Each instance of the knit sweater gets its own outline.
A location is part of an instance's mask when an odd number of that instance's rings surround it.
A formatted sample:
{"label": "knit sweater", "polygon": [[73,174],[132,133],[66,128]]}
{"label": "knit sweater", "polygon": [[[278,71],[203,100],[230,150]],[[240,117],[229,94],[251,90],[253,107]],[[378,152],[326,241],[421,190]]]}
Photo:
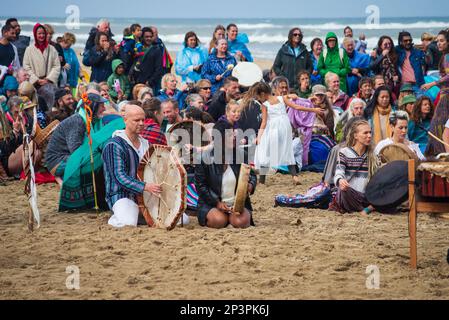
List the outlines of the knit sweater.
{"label": "knit sweater", "polygon": [[48,169],[51,170],[61,163],[63,160],[67,160],[83,143],[86,133],[86,126],[82,117],[78,114],[74,114],[60,123],[56,130],[53,132],[48,145],[45,157],[45,162]]}
{"label": "knit sweater", "polygon": [[351,188],[359,192],[364,193],[369,180],[368,153],[365,153],[360,157],[354,149],[349,147],[344,147],[346,148],[341,149],[339,153],[334,181],[334,182],[338,187],[339,180],[343,179],[348,181]]}

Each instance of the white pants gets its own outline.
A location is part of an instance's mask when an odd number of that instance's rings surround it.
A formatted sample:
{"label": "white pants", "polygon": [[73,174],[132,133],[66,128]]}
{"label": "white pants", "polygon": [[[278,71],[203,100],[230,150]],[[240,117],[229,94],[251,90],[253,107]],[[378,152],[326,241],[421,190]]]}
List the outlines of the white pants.
{"label": "white pants", "polygon": [[108,224],[112,226],[117,228],[121,228],[127,226],[132,226],[137,227],[138,222],[139,210],[138,205],[133,201],[129,199],[125,198],[121,199],[115,203],[112,209],[113,215],[109,220]]}
{"label": "white pants", "polygon": [[[115,203],[112,209],[113,215],[109,220],[108,224],[112,226],[117,228],[121,228],[127,226],[132,226],[137,227],[138,222],[139,210],[138,205],[133,201],[129,199],[125,198],[121,199]],[[184,213],[180,220],[179,219],[178,225],[181,225],[182,222],[184,225],[188,225],[190,221],[189,217]]]}

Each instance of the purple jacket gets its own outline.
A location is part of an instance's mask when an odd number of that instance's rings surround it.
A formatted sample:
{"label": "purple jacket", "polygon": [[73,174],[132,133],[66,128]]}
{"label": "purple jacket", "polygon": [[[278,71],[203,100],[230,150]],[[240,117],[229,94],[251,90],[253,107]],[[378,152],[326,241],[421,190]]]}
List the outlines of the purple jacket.
{"label": "purple jacket", "polygon": [[[290,122],[294,129],[303,128],[312,128],[314,123],[316,114],[312,112],[307,112],[299,111],[288,107],[288,115]],[[296,104],[308,108],[314,108],[314,107],[310,100],[301,98],[292,101]]]}

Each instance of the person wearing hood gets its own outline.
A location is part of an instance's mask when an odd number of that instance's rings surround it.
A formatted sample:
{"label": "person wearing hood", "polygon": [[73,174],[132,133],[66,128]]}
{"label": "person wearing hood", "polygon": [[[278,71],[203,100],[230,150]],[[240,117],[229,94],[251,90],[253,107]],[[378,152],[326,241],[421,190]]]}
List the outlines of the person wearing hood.
{"label": "person wearing hood", "polygon": [[309,52],[307,50],[306,46],[302,43],[303,35],[302,31],[298,28],[294,28],[289,31],[288,40],[279,51],[273,65],[274,72],[279,76],[283,76],[287,78],[292,89],[299,90],[299,84],[297,80],[297,77],[300,72],[305,71],[312,73],[313,69],[313,62]]}
{"label": "person wearing hood", "polygon": [[[65,171],[67,162],[69,158],[83,143],[85,139],[87,131],[88,116],[84,108],[81,107],[77,112],[68,118],[61,122],[52,135],[49,141],[45,158],[45,163],[50,172],[61,182]],[[105,110],[104,104],[108,101],[99,95],[90,93],[87,98],[91,101],[91,106],[93,114],[92,119],[92,133],[99,131],[102,126],[101,123],[101,119]]]}
{"label": "person wearing hood", "polygon": [[237,25],[233,24],[229,24],[227,27],[227,35],[229,51],[235,58],[236,60],[241,61],[252,62],[254,61],[250,51],[247,47],[247,45],[249,42],[248,36],[245,34],[239,34]]}
{"label": "person wearing hood", "polygon": [[343,47],[348,55],[351,72],[347,75],[348,95],[351,97],[358,92],[358,86],[360,79],[368,74],[370,63],[370,55],[362,53],[356,50],[356,43],[353,38],[345,38],[343,42]]}
{"label": "person wearing hood", "polygon": [[8,100],[12,97],[15,96],[17,96],[19,85],[19,84],[15,77],[11,76],[7,76],[4,82],[4,84],[2,88],[0,88],[0,95],[4,95]]}
{"label": "person wearing hood", "polygon": [[30,76],[30,82],[38,89],[38,94],[43,96],[46,100],[47,105],[54,105],[54,93],[60,74],[61,66],[57,50],[47,42],[47,32],[45,28],[42,24],[37,23],[33,29],[33,33],[35,41],[34,45],[27,48],[25,53],[23,66]]}
{"label": "person wearing hood", "polygon": [[140,163],[149,148],[149,142],[140,136],[144,128],[145,114],[143,110],[140,106],[129,103],[125,109],[124,121],[126,126],[125,130],[116,131],[105,147],[102,154],[104,165],[104,171],[106,191],[106,201],[113,214],[108,223],[110,225],[116,228],[138,225],[139,209],[137,202],[136,196],[141,195],[145,192],[152,194],[158,197],[162,192],[162,185],[143,182],[137,179],[137,171]]}
{"label": "person wearing hood", "polygon": [[318,64],[318,69],[321,75],[324,79],[328,72],[332,72],[336,74],[340,77],[340,87],[342,91],[347,92],[347,88],[346,77],[351,71],[348,55],[346,53],[343,49],[339,49],[338,44],[338,39],[335,33],[329,32],[326,37],[326,42],[327,49],[324,49],[320,56]]}
{"label": "person wearing hood", "polygon": [[182,83],[195,83],[201,79],[201,70],[203,65],[208,57],[208,53],[206,48],[202,46],[196,34],[192,31],[185,34],[184,47],[177,56],[175,64],[175,70],[177,75],[181,76],[182,80]]}
{"label": "person wearing hood", "polygon": [[209,80],[212,84],[212,95],[214,95],[223,85],[226,78],[232,75],[232,70],[237,64],[235,57],[229,52],[228,47],[228,41],[225,39],[218,39],[216,43],[216,49],[209,56],[208,60],[204,64],[201,73],[202,78]]}
{"label": "person wearing hood", "polygon": [[114,59],[112,63],[112,67],[113,73],[109,77],[107,83],[109,87],[109,94],[115,102],[119,102],[125,100],[127,100],[130,96],[131,90],[131,86],[128,78],[125,72],[125,66],[122,60],[118,59]]}

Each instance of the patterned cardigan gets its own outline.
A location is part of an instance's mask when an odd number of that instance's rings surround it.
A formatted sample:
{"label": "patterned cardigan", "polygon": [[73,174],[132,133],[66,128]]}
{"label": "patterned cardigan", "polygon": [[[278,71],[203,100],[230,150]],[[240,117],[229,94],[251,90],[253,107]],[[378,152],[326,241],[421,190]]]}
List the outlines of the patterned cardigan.
{"label": "patterned cardigan", "polygon": [[106,201],[111,209],[118,200],[126,198],[136,201],[136,195],[144,193],[145,183],[136,179],[138,167],[140,162],[139,157],[135,150],[122,138],[116,136],[110,140],[104,148],[102,156],[104,163],[104,170],[106,190]]}

